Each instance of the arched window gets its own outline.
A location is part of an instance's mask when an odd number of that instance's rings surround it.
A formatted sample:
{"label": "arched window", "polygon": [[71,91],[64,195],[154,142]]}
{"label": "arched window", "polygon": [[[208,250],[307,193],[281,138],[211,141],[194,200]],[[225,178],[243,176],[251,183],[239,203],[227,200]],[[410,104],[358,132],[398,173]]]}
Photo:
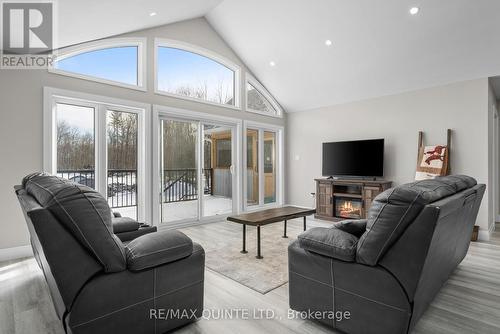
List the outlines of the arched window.
{"label": "arched window", "polygon": [[57,58],[53,66],[49,71],[56,73],[99,82],[144,90],[145,80],[144,76],[146,71],[144,67],[145,57],[145,40],[136,38],[121,38],[94,42],[63,49],[59,50]]}
{"label": "arched window", "polygon": [[181,42],[157,38],[155,47],[156,65],[156,93],[225,106],[239,108],[239,81],[240,71],[239,67],[226,59],[208,50]]}
{"label": "arched window", "polygon": [[273,116],[282,116],[282,110],[280,106],[266,89],[256,79],[251,76],[247,74],[246,77],[246,111],[253,112]]}

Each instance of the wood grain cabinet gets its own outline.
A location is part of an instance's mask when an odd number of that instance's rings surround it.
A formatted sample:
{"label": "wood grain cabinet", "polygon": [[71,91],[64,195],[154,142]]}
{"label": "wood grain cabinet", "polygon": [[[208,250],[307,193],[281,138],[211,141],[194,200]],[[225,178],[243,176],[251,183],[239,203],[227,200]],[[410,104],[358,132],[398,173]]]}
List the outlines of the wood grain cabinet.
{"label": "wood grain cabinet", "polygon": [[384,180],[360,180],[354,179],[350,180],[346,179],[339,180],[327,179],[316,179],[316,211],[315,218],[333,221],[338,221],[346,219],[355,219],[366,218],[373,199],[378,195],[392,186],[392,182]]}

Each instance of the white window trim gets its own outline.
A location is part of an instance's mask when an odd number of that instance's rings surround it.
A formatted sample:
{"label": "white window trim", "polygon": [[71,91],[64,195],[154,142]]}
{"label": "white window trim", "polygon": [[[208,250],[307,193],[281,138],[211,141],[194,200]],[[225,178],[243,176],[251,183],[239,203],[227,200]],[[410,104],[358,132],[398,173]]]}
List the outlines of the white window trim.
{"label": "white window trim", "polygon": [[138,220],[152,224],[151,205],[151,135],[150,127],[151,121],[150,117],[151,106],[147,104],[102,96],[77,92],[44,86],[43,129],[43,170],[54,175],[57,171],[56,127],[56,103],[74,103],[78,105],[87,105],[95,108],[95,138],[96,170],[100,169],[101,179],[95,178],[96,189],[107,199],[107,184],[105,175],[102,171],[107,170],[107,154],[102,143],[103,139],[106,143],[106,110],[110,108],[117,111],[135,112],[138,116],[138,166],[137,179],[139,183],[137,198],[138,208]]}
{"label": "white window trim", "polygon": [[[255,211],[270,208],[283,206],[284,200],[284,146],[284,131],[285,131],[284,127],[270,124],[251,121],[244,121],[243,126],[243,143],[242,166],[243,166],[242,179],[243,190],[242,195],[242,210],[245,212]],[[263,131],[267,131],[276,133],[276,147],[277,151],[276,162],[276,201],[273,203],[264,204],[265,191],[264,186],[264,177],[259,176],[264,169]],[[247,178],[246,174],[247,158],[247,129],[259,130],[258,146],[259,182],[259,204],[250,206],[247,205]]]}
{"label": "white window trim", "polygon": [[[181,121],[198,121],[210,123],[225,124],[235,128],[234,134],[235,140],[232,148],[235,153],[232,158],[232,162],[234,166],[235,180],[233,184],[233,208],[236,214],[241,213],[242,193],[242,142],[242,135],[243,121],[240,119],[222,116],[161,105],[153,105],[152,121],[153,125],[152,136],[152,171],[153,179],[152,196],[153,209],[152,218],[156,225],[161,229],[170,229],[191,226],[223,220],[227,216],[233,213],[211,217],[204,217],[201,215],[201,203],[198,203],[198,218],[192,219],[187,219],[171,223],[161,223],[159,202],[157,197],[161,192],[160,182],[155,178],[159,177],[161,170],[161,153],[160,132],[161,128],[160,121],[163,119],[177,119]],[[201,154],[200,148],[198,148],[199,154]]]}
{"label": "white window trim", "polygon": [[[171,97],[214,106],[236,110],[242,110],[241,103],[241,69],[238,65],[226,58],[210,50],[192,44],[177,40],[161,38],[155,38],[154,47],[154,90],[155,94]],[[197,54],[215,61],[228,68],[234,72],[234,97],[235,105],[227,105],[218,103],[171,93],[159,90],[158,85],[158,48],[160,47],[175,48]]]}
{"label": "white window trim", "polygon": [[[245,88],[244,86],[245,94],[245,110],[248,112],[255,113],[276,118],[283,118],[283,110],[279,104],[264,86],[254,77],[250,74],[246,72],[245,79]],[[276,111],[275,113],[271,113],[254,109],[248,108],[248,96],[247,83],[251,84],[258,92],[264,96]]]}
{"label": "white window trim", "polygon": [[80,54],[105,49],[123,47],[137,47],[138,52],[137,57],[137,79],[138,81],[137,85],[132,85],[115,81],[82,74],[75,73],[59,69],[55,67],[55,63],[48,67],[48,71],[52,73],[72,77],[85,80],[117,86],[142,91],[147,91],[147,38],[135,37],[127,37],[123,38],[119,38],[107,39],[85,43],[57,50],[57,56],[56,61],[79,55]]}

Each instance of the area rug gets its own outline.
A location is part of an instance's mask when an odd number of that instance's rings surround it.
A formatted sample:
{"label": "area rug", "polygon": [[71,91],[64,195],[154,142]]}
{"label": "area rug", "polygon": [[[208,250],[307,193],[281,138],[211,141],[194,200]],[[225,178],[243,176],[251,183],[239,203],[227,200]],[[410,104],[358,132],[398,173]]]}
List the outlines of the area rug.
{"label": "area rug", "polygon": [[[296,239],[298,235],[303,232],[302,219],[288,221],[287,238],[282,238],[283,232],[283,223],[272,224],[261,227],[261,247],[263,259],[256,259],[257,250],[256,227],[247,226],[247,254],[240,253],[242,246],[242,225],[228,222],[222,222],[188,228],[181,230],[204,247],[206,254],[206,267],[263,294],[273,290],[288,282],[288,254],[287,250],[289,243]],[[329,226],[323,223],[310,221],[307,228],[315,226]]]}

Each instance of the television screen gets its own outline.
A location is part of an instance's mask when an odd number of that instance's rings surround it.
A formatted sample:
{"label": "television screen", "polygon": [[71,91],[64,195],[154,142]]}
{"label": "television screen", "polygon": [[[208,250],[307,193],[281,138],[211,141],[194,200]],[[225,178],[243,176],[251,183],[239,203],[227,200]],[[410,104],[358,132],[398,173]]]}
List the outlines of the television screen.
{"label": "television screen", "polygon": [[378,176],[383,176],[384,146],[384,139],[375,139],[373,140],[365,140],[337,142],[323,143],[323,159],[322,172],[323,176],[359,176],[363,177]]}

